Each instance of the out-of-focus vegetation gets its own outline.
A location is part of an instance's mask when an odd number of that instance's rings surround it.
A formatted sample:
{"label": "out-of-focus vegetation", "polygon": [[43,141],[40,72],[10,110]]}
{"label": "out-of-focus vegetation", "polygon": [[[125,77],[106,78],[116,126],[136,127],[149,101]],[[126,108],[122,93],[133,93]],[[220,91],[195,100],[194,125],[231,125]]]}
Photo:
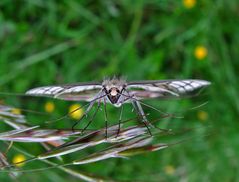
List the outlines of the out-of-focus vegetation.
{"label": "out-of-focus vegetation", "polygon": [[[15,93],[23,93],[27,90],[37,86],[90,81],[99,81],[106,77],[117,75],[125,76],[129,80],[170,79],[181,79],[190,78],[210,80],[213,84],[197,98],[178,100],[160,100],[146,101],[150,104],[166,112],[184,115],[184,119],[168,118],[163,120],[157,125],[163,128],[174,128],[181,131],[185,128],[195,128],[187,137],[197,136],[188,141],[161,151],[135,156],[129,160],[121,159],[112,159],[92,164],[76,166],[73,169],[119,180],[176,181],[236,181],[239,177],[239,144],[238,140],[239,134],[238,118],[239,114],[238,79],[239,59],[239,4],[237,0],[219,0],[215,1],[199,0],[168,1],[164,0],[145,0],[133,1],[129,0],[115,1],[108,0],[96,1],[88,1],[66,0],[61,1],[25,0],[20,1],[0,0],[0,92]],[[16,107],[50,113],[44,116],[33,113],[25,112],[28,121],[33,125],[37,124],[52,128],[71,128],[75,119],[67,119],[51,124],[44,124],[44,121],[56,118],[66,114],[75,102],[69,102],[43,98],[24,97],[19,95],[12,95],[0,94],[1,102]],[[64,181],[68,180],[77,181],[73,176],[56,169],[52,169],[33,173],[26,173],[19,175],[19,181]],[[33,144],[13,144],[36,155],[44,151],[41,146]],[[90,128],[97,128],[104,127],[103,111],[98,113]],[[117,123],[119,115],[119,110],[108,106],[110,122]],[[67,156],[62,163],[72,161],[91,152],[93,149]],[[123,118],[127,119],[133,116],[130,105],[124,108]],[[149,119],[157,118],[159,114],[146,107],[145,112],[150,113]],[[29,168],[38,168],[46,165],[37,162],[26,164]],[[15,151],[10,150],[7,157],[11,160],[19,154]],[[0,173],[0,181],[9,180],[9,176],[5,173]],[[1,132],[10,128],[1,123]],[[207,105],[194,109],[192,108],[200,105],[207,101]],[[176,136],[175,141],[179,141],[181,137]],[[84,127],[84,121],[78,127]]]}

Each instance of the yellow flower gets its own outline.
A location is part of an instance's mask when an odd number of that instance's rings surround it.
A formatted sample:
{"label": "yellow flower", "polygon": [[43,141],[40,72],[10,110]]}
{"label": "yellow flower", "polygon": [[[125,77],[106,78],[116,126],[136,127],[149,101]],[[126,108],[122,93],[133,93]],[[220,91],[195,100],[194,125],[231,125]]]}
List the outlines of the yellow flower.
{"label": "yellow flower", "polygon": [[197,115],[199,120],[204,121],[206,121],[208,118],[208,113],[204,111],[198,111]]}
{"label": "yellow flower", "polygon": [[183,4],[185,8],[190,9],[194,7],[196,3],[196,0],[183,0]]}
{"label": "yellow flower", "polygon": [[46,112],[51,113],[54,111],[55,107],[54,103],[49,101],[48,103],[47,101],[44,107]]}
{"label": "yellow flower", "polygon": [[202,46],[197,46],[194,51],[194,55],[198,60],[202,60],[203,59],[207,56],[208,52],[206,47]]}
{"label": "yellow flower", "polygon": [[74,104],[70,106],[69,109],[69,116],[74,119],[76,119],[76,120],[81,118],[84,113],[83,109],[81,109],[81,105],[79,104]]}
{"label": "yellow flower", "polygon": [[169,175],[173,175],[175,173],[175,169],[174,166],[170,165],[167,165],[164,169],[165,173]]}
{"label": "yellow flower", "polygon": [[21,110],[17,108],[13,108],[11,111],[11,113],[18,115],[20,115],[21,114]]}
{"label": "yellow flower", "polygon": [[[25,161],[26,160],[25,156],[21,154],[16,154],[18,155],[15,155],[12,161],[14,165],[18,167],[22,167],[24,164],[25,163],[21,161]],[[21,162],[22,162],[23,163],[18,163]]]}

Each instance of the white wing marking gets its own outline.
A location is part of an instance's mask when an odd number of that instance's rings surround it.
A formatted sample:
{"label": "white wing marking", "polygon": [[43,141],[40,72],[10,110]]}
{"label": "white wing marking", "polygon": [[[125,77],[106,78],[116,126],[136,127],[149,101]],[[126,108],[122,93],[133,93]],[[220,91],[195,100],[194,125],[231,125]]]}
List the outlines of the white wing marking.
{"label": "white wing marking", "polygon": [[32,89],[26,92],[26,94],[31,95],[54,95],[58,93],[64,89],[64,88],[57,86],[47,86],[45,87],[40,87]]}
{"label": "white wing marking", "polygon": [[[100,88],[98,86],[94,86],[90,85],[92,86],[77,86],[70,88],[67,89],[62,92],[63,93],[69,93],[80,92],[85,90],[89,90],[97,88]],[[101,89],[101,86],[100,87]]]}
{"label": "white wing marking", "polygon": [[173,81],[172,84],[175,84],[181,86],[185,86],[185,83],[180,81]]}
{"label": "white wing marking", "polygon": [[147,85],[142,85],[138,84],[140,85],[133,85],[129,87],[130,89],[130,87],[137,88],[141,88],[145,90],[148,90],[152,92],[166,92],[176,96],[178,96],[178,94],[174,92],[164,88],[160,87],[153,86],[149,85],[145,84]]}

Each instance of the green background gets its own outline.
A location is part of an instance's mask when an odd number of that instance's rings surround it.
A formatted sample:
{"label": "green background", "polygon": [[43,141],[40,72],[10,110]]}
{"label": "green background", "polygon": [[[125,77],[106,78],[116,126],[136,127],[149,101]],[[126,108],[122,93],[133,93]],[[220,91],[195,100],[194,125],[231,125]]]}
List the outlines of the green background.
{"label": "green background", "polygon": [[[90,81],[99,81],[107,77],[118,75],[124,76],[129,80],[176,79],[184,79],[189,78],[210,80],[212,84],[209,89],[205,90],[199,98],[192,99],[146,102],[165,111],[184,115],[184,119],[167,119],[161,123],[163,127],[180,129],[193,127],[198,129],[192,131],[188,136],[196,136],[191,140],[158,152],[141,155],[133,157],[129,160],[121,159],[112,159],[93,164],[81,166],[75,166],[74,169],[118,180],[173,181],[239,181],[239,123],[238,119],[239,107],[238,87],[239,51],[239,5],[237,0],[218,0],[214,1],[198,0],[193,8],[185,8],[181,0],[171,0],[124,0],[116,1],[104,0],[100,1],[68,0],[57,1],[51,0],[46,1],[40,0],[0,0],[0,92],[23,93],[27,90],[37,86]],[[33,173],[25,173],[19,176],[19,181],[77,181],[79,180],[56,169]],[[50,99],[42,98],[27,98],[15,95],[9,96],[2,94],[0,98],[7,104],[39,111],[44,111],[44,103]],[[52,100],[56,105],[56,110],[52,114],[52,118],[68,113],[68,107],[71,103],[63,101]],[[200,45],[204,46],[209,54],[202,60],[198,60],[194,54],[195,48]],[[33,154],[39,154],[43,149],[36,144],[17,145],[26,150],[31,149]],[[100,112],[91,127],[104,127],[103,117]],[[46,118],[32,114],[27,117],[33,123],[38,124]],[[66,121],[50,126],[57,128],[71,127],[72,122]],[[118,110],[113,108],[109,107],[111,120],[118,116]],[[39,162],[29,163],[31,169],[46,166]],[[205,121],[201,121],[199,116],[200,111],[206,112],[208,116]],[[67,162],[82,155],[77,153],[64,158]],[[131,107],[127,107],[123,117],[128,118],[131,113]],[[8,175],[0,172],[0,180],[9,180]],[[208,101],[207,105],[194,110],[189,109]],[[175,169],[170,175],[166,169],[170,166]],[[180,136],[174,136],[175,141],[180,140]],[[153,112],[151,116],[156,117],[158,113]],[[147,107],[145,112],[151,112]],[[14,156],[14,150],[10,156]]]}

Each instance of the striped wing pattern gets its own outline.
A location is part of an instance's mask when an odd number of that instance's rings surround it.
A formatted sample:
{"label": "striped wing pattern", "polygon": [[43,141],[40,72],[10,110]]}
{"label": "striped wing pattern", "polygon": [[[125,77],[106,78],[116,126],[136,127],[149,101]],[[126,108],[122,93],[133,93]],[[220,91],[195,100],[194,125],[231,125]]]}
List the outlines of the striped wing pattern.
{"label": "striped wing pattern", "polygon": [[[203,80],[197,80],[190,79],[186,80],[161,80],[149,81],[129,82],[126,87],[126,91],[140,99],[155,98],[161,98],[176,97],[188,95],[193,95],[209,85],[210,85],[210,82]],[[52,97],[65,100],[84,101],[91,101],[96,94],[102,90],[102,83],[77,83],[75,84],[62,85],[50,86],[40,87],[32,89],[26,92],[27,95],[41,96],[45,96]]]}
{"label": "striped wing pattern", "polygon": [[127,88],[131,90],[131,94],[132,93],[140,98],[148,98],[165,97],[174,96],[178,97],[184,95],[188,95],[195,94],[195,92],[199,91],[209,85],[210,85],[210,82],[203,80],[161,80],[157,81],[144,81],[140,83],[141,82],[132,82],[128,84]]}
{"label": "striped wing pattern", "polygon": [[41,87],[34,88],[26,92],[27,95],[42,96],[52,97],[61,99],[66,100],[85,100],[87,101],[91,99],[94,95],[100,91],[102,87],[101,84],[70,84],[68,85],[49,86]]}

